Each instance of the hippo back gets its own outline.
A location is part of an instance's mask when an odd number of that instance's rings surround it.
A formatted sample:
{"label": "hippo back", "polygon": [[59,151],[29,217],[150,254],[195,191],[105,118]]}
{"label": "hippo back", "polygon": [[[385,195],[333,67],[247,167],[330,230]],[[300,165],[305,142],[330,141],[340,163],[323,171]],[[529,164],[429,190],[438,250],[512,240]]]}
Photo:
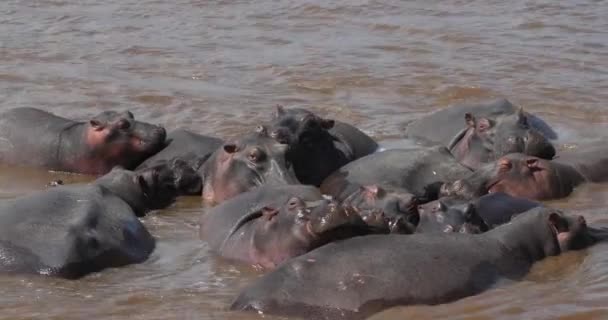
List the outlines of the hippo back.
{"label": "hippo back", "polygon": [[[506,99],[502,98],[477,104],[469,104],[455,105],[439,110],[412,122],[406,127],[406,136],[444,145],[449,145],[451,141],[463,128],[464,117],[466,113],[474,114],[477,117],[483,117],[495,119],[501,116],[514,114],[518,111],[518,107],[514,105]],[[557,133],[543,120],[537,116],[526,112],[527,119],[530,126],[536,129],[549,139],[557,139]]]}
{"label": "hippo back", "polygon": [[0,251],[9,252],[22,264],[15,272],[29,272],[33,269],[42,274],[55,275],[68,278],[75,278],[110,267],[116,267],[144,261],[154,248],[154,240],[125,202],[98,185],[60,186],[19,198],[6,201],[0,204]]}

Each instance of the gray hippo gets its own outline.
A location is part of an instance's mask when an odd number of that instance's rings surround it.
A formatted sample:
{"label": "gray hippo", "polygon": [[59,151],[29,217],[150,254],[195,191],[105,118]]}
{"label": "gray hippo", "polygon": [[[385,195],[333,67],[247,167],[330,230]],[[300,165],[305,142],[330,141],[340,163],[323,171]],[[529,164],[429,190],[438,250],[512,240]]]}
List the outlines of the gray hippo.
{"label": "gray hippo", "polygon": [[202,197],[206,202],[219,203],[256,187],[266,184],[273,184],[286,185],[299,183],[294,173],[291,165],[285,158],[287,146],[279,143],[268,136],[265,130],[251,133],[232,142],[228,142],[214,152],[198,171],[203,181]]}
{"label": "gray hippo", "polygon": [[[465,114],[469,113],[479,119],[489,119],[490,125],[495,127],[504,120],[509,123],[506,132],[512,131],[508,127],[521,124],[519,113],[521,108],[514,105],[506,99],[502,98],[477,104],[466,104],[450,106],[432,113],[408,124],[405,132],[407,137],[421,139],[435,143],[439,143],[446,146],[450,145],[454,137],[458,136],[463,130],[462,122],[457,121],[465,118]],[[532,114],[525,112],[525,124],[541,133],[548,139],[557,139],[557,135],[549,125],[540,118]]]}
{"label": "gray hippo", "polygon": [[417,197],[426,201],[435,200],[436,195],[429,194],[429,186],[442,181],[452,181],[466,177],[471,174],[471,170],[459,163],[445,147],[441,146],[420,149],[394,149],[372,154],[354,161],[337,170],[324,181],[321,186],[321,192],[331,195],[339,199],[343,199],[349,196],[358,186],[376,184],[387,189],[399,189],[408,191]]}
{"label": "gray hippo", "polygon": [[274,118],[267,128],[270,136],[282,143],[289,145],[289,149],[287,153],[287,158],[293,165],[297,178],[304,184],[319,186],[324,179],[337,169],[352,161],[375,152],[378,148],[378,144],[370,137],[350,124],[323,118],[305,109],[297,108],[286,109],[281,106],[277,106]]}
{"label": "gray hippo", "polygon": [[585,182],[604,182],[608,180],[608,151],[604,148],[597,148],[586,151],[580,151],[575,154],[570,154],[552,161],[522,154],[510,154],[501,158],[497,161],[486,165],[464,178],[449,182],[440,187],[440,196],[454,196],[472,199],[488,193],[503,192],[515,197],[526,198],[532,200],[546,200],[567,197],[575,187]]}
{"label": "gray hippo", "polygon": [[119,168],[115,168],[107,174],[92,183],[83,185],[60,185],[25,196],[0,202],[0,272],[19,273],[35,273],[73,279],[108,268],[117,267],[145,261],[155,247],[155,241],[137,217],[150,210],[163,208],[173,202],[175,197],[172,191],[172,179],[163,178],[163,174],[154,169],[147,169],[136,173]]}
{"label": "gray hippo", "polygon": [[128,169],[133,169],[147,158],[159,151],[164,145],[166,134],[164,128],[134,120],[133,114],[127,111],[122,113],[111,111],[105,111],[85,122],[69,120],[38,109],[30,108],[16,108],[0,114],[0,163],[41,167],[53,170],[92,174],[103,174],[109,172],[116,164]]}
{"label": "gray hippo", "polygon": [[287,259],[300,255],[331,241],[369,233],[366,224],[348,208],[339,206],[337,202],[326,199],[312,186],[294,185],[285,187],[264,186],[239,195],[221,204],[202,217],[200,225],[200,236],[211,248],[223,257],[248,263],[268,269],[272,269]]}
{"label": "gray hippo", "polygon": [[501,117],[497,120],[491,120],[487,118],[476,119],[470,112],[465,114],[466,127],[452,139],[448,148],[460,163],[471,168],[476,169],[486,163],[494,161],[503,156],[510,153],[522,153],[546,159],[552,159],[555,155],[555,149],[549,140],[539,132],[529,126],[527,118],[522,109],[514,115]]}
{"label": "gray hippo", "polygon": [[451,232],[468,233],[472,234],[481,233],[488,231],[489,227],[473,205],[469,201],[450,198],[443,198],[426,203],[418,207],[419,221],[416,227],[416,233],[432,233]]}
{"label": "gray hippo", "polygon": [[481,234],[448,233],[403,235],[368,235],[331,243],[281,264],[278,268],[256,280],[242,291],[231,305],[231,309],[290,316],[304,316],[309,319],[360,319],[394,306],[405,305],[436,305],[450,302],[480,293],[498,284],[501,279],[519,280],[527,274],[534,263],[547,257],[558,255],[564,251],[586,248],[607,235],[605,231],[598,231],[588,228],[582,216],[568,216],[558,211],[545,208],[536,208],[531,212],[520,215],[510,223]]}
{"label": "gray hippo", "polygon": [[419,218],[417,207],[419,200],[413,194],[401,189],[395,189],[391,190],[375,185],[364,185],[349,193],[349,196],[343,199],[337,199],[342,206],[346,206],[352,208],[363,220],[367,225],[378,230],[385,230],[391,233],[409,234],[413,233],[418,222]]}
{"label": "gray hippo", "polygon": [[188,163],[194,170],[198,170],[203,163],[223,144],[222,140],[218,138],[201,135],[184,129],[177,129],[168,133],[164,149],[147,159],[136,168],[143,169],[153,165],[159,162],[171,161],[179,159]]}
{"label": "gray hippo", "polygon": [[444,197],[434,201],[423,204],[418,207],[418,211],[420,218],[420,222],[417,227],[416,232],[423,232],[430,230],[457,231],[471,233],[484,232],[491,228],[510,222],[513,217],[536,207],[542,206],[541,203],[523,198],[513,197],[505,193],[499,192],[495,192],[472,200],[450,197]]}

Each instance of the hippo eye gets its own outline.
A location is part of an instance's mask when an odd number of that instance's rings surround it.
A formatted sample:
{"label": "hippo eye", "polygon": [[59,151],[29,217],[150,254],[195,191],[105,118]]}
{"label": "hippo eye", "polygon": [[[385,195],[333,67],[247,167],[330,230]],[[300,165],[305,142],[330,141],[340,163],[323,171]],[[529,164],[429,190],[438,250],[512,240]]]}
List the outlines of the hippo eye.
{"label": "hippo eye", "polygon": [[131,123],[130,122],[125,120],[121,120],[118,124],[118,127],[123,130],[126,130],[130,128],[131,127]]}
{"label": "hippo eye", "polygon": [[299,199],[294,197],[295,198],[291,198],[288,202],[288,205],[289,209],[294,209],[299,205],[300,201]]}

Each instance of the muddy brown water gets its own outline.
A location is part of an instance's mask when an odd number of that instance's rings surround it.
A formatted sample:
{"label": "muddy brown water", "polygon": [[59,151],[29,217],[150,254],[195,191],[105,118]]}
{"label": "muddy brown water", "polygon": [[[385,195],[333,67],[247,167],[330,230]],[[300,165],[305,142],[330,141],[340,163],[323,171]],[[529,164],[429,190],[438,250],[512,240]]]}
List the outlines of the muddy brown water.
{"label": "muddy brown water", "polygon": [[[560,132],[559,148],[571,148],[608,137],[608,2],[601,0],[520,0],[506,1],[456,0],[452,1],[424,0],[275,1],[207,0],[5,0],[0,2],[0,112],[13,107],[35,106],[67,117],[83,119],[104,109],[132,110],[138,118],[172,128],[185,127],[202,133],[228,138],[241,134],[269,117],[273,104],[308,106],[323,114],[352,123],[390,147],[412,144],[401,137],[406,123],[424,114],[450,104],[503,96],[546,118]],[[241,319],[260,319],[261,315],[232,313],[225,310],[238,291],[261,274],[249,267],[232,265],[213,256],[197,236],[197,218],[205,211],[197,197],[182,199],[172,207],[142,219],[158,240],[158,248],[146,263],[125,268],[109,270],[72,281],[33,276],[0,276],[0,319],[6,319]],[[442,306],[395,308],[371,318],[382,319],[608,319],[608,245],[599,245],[589,250],[571,253],[538,263],[525,281],[496,288],[480,295]],[[60,178],[69,183],[87,181],[89,177],[18,168],[0,167],[0,198],[9,198],[44,188],[48,180]],[[584,214],[593,223],[608,223],[608,186],[586,185],[567,198],[551,204]]]}

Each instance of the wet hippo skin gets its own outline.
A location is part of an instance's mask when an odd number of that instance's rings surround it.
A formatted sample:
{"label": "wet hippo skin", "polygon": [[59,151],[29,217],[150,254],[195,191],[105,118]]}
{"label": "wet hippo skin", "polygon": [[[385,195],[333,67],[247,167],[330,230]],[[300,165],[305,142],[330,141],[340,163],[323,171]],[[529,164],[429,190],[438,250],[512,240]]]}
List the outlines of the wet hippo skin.
{"label": "wet hippo skin", "polygon": [[291,163],[286,160],[287,145],[281,144],[269,137],[265,130],[260,130],[226,143],[214,152],[198,171],[203,181],[202,197],[206,201],[213,203],[220,203],[237,195],[265,184],[286,185],[299,183],[294,173]]}
{"label": "wet hippo skin", "polygon": [[294,170],[298,179],[304,184],[319,186],[324,179],[337,169],[350,162],[375,152],[378,148],[378,144],[370,137],[350,124],[323,118],[306,109],[296,108],[286,109],[277,105],[273,121],[265,126],[271,137],[282,143],[289,145],[287,158],[294,166]]}
{"label": "wet hippo skin", "polygon": [[90,184],[60,185],[25,196],[0,202],[0,272],[33,273],[68,278],[78,278],[107,268],[118,267],[145,261],[155,247],[155,240],[137,218],[149,210],[163,208],[173,202],[175,196],[154,170],[149,169],[136,173],[117,168]]}
{"label": "wet hippo skin", "polygon": [[445,303],[480,293],[496,284],[502,278],[517,280],[525,276],[535,262],[549,256],[557,255],[564,251],[584,248],[598,240],[593,236],[582,217],[569,216],[551,209],[537,208],[532,212],[520,215],[512,222],[482,234],[466,234],[454,233],[401,235],[363,236],[329,244],[286,262],[270,273],[263,276],[242,291],[232,304],[231,309],[290,316],[303,316],[310,319],[361,319],[393,306],[423,304],[433,305]]}
{"label": "wet hippo skin", "polygon": [[15,108],[0,114],[0,162],[13,165],[22,165],[47,168],[52,170],[94,174],[103,174],[110,171],[116,164],[128,169],[133,169],[147,158],[159,151],[164,145],[166,134],[164,128],[135,120],[133,114],[126,112],[105,111],[92,118],[87,122],[79,122],[63,118],[44,111],[32,108]]}
{"label": "wet hippo skin", "polygon": [[394,210],[387,205],[377,206],[372,203],[362,203],[350,200],[346,206],[327,199],[313,186],[298,185],[280,186],[265,185],[234,197],[213,208],[210,212],[202,216],[200,223],[200,238],[208,243],[211,249],[223,257],[248,263],[270,269],[289,258],[303,254],[326,243],[359,235],[375,233],[412,233],[414,229],[407,214],[399,215],[392,211],[384,212],[384,210]]}
{"label": "wet hippo skin", "polygon": [[456,196],[471,199],[493,192],[503,192],[515,197],[520,197],[532,200],[545,200],[562,198],[570,195],[576,186],[586,182],[604,182],[608,180],[608,171],[606,167],[608,160],[608,152],[604,149],[583,151],[576,155],[568,155],[551,161],[521,154],[510,154],[493,163],[488,164],[472,173],[468,177],[444,184],[440,189],[440,196]]}
{"label": "wet hippo skin", "polygon": [[[463,123],[461,119],[465,119],[465,114],[469,113],[477,118],[487,118],[496,121],[500,121],[504,117],[509,117],[515,115],[521,109],[506,99],[502,98],[501,99],[491,100],[475,104],[465,104],[450,106],[432,113],[408,124],[406,131],[406,136],[425,140],[434,143],[439,143],[443,145],[448,146],[453,139],[463,128]],[[549,139],[557,139],[557,133],[545,122],[538,116],[525,112],[526,120],[530,127],[535,129]]]}
{"label": "wet hippo skin", "polygon": [[202,135],[183,129],[177,129],[168,133],[164,149],[160,151],[140,164],[136,169],[142,169],[153,165],[158,162],[168,161],[178,159],[187,162],[195,171],[209,158],[211,154],[219,148],[223,143],[222,139]]}
{"label": "wet hippo skin", "polygon": [[429,185],[443,181],[453,181],[468,176],[472,171],[468,168],[458,163],[446,147],[440,146],[418,149],[394,149],[372,154],[354,161],[339,169],[326,179],[321,186],[321,192],[331,195],[339,199],[343,199],[347,197],[363,185],[377,185],[387,189],[398,189],[407,191],[420,198],[427,198]]}

